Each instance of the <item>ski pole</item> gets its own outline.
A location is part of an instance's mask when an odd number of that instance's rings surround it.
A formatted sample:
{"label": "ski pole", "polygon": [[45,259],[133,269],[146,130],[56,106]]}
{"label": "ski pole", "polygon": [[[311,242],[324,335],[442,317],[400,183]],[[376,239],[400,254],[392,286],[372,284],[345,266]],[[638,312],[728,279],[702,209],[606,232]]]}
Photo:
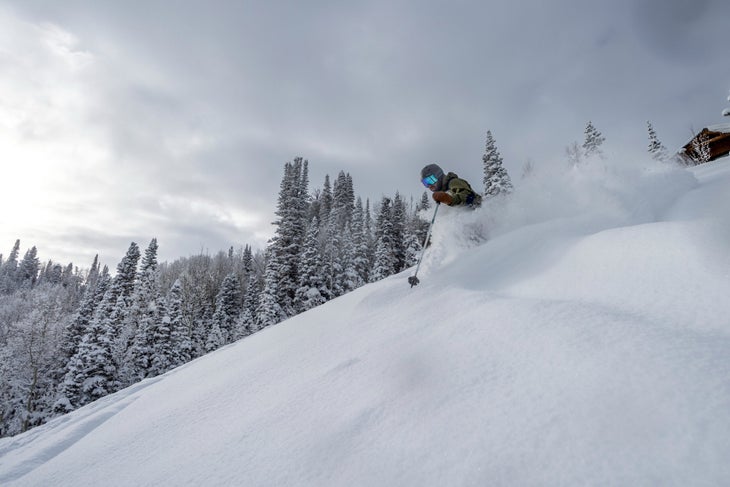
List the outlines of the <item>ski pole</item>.
{"label": "ski pole", "polygon": [[437,202],[436,207],[425,238],[422,251],[417,264],[416,270],[414,275],[408,278],[408,281],[411,287],[418,285],[420,281],[417,277],[418,272],[420,268],[421,262],[425,253],[428,242],[430,238],[432,228],[434,224],[437,212],[441,202]]}

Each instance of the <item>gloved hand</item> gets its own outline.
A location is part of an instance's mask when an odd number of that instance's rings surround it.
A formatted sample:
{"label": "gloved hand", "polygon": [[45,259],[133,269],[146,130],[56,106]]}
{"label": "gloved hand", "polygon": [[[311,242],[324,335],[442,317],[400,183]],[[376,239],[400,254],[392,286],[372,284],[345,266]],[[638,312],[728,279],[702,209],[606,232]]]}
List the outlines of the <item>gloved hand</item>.
{"label": "gloved hand", "polygon": [[453,200],[451,196],[446,192],[440,191],[438,191],[433,193],[432,197],[436,202],[443,203],[447,205],[451,205]]}

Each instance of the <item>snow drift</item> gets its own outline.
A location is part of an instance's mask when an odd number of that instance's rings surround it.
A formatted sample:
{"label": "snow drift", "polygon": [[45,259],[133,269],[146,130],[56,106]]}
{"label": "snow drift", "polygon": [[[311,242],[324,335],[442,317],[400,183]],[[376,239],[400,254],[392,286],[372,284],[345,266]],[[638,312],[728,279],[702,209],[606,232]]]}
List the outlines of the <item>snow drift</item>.
{"label": "snow drift", "polygon": [[[367,286],[154,379],[136,385],[19,436],[0,440],[0,484],[13,486],[281,485],[730,485],[730,181],[730,164],[727,159],[689,170],[656,166],[640,169],[605,162],[560,176],[535,175],[508,200],[493,201],[472,215],[441,211],[416,289],[407,286],[407,272]],[[489,234],[489,240],[475,247],[453,235],[465,223]]]}

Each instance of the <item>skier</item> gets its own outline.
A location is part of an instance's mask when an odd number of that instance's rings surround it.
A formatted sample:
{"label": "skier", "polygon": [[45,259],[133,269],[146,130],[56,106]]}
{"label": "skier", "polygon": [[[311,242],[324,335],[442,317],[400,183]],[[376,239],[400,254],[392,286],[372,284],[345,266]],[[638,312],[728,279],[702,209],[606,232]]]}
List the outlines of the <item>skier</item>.
{"label": "skier", "polygon": [[421,169],[421,177],[423,185],[433,192],[432,198],[439,203],[443,203],[449,206],[463,206],[475,209],[481,205],[482,197],[472,189],[467,181],[458,177],[455,173],[451,172],[445,174],[441,167],[435,164],[430,164]]}

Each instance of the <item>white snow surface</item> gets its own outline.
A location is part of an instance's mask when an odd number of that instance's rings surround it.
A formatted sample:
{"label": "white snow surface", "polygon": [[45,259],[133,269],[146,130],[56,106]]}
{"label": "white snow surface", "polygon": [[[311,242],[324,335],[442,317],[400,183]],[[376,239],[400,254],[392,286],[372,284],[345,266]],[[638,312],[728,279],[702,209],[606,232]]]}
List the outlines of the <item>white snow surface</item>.
{"label": "white snow surface", "polygon": [[[730,123],[723,123],[721,124],[711,125],[706,128],[711,131],[725,133],[730,133]],[[730,109],[725,109],[723,112],[723,116],[725,116],[730,115]]]}
{"label": "white snow surface", "polygon": [[[558,175],[538,174],[522,184],[509,199],[491,201],[473,214],[441,209],[415,289],[406,284],[414,269],[358,290],[156,378],[145,381],[18,436],[0,440],[0,486],[561,486],[612,485],[711,486],[730,485],[730,158],[689,169],[604,162]],[[487,241],[462,236],[464,225]]]}

